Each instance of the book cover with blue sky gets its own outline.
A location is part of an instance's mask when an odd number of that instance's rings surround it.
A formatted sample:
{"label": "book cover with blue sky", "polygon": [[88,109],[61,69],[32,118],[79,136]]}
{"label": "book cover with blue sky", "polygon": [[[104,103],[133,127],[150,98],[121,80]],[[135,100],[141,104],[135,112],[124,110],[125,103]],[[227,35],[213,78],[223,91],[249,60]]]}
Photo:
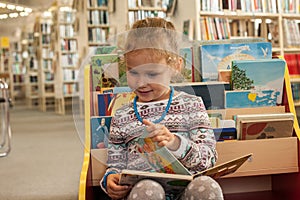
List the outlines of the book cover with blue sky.
{"label": "book cover with blue sky", "polygon": [[282,103],[282,99],[284,82],[284,76],[285,68],[286,64],[284,60],[278,59],[264,59],[262,60],[237,60],[232,62],[232,79],[231,84],[233,91],[226,91],[225,95],[226,103],[225,107],[228,108],[257,107],[264,106],[274,106],[278,105]]}
{"label": "book cover with blue sky", "polygon": [[202,45],[200,48],[200,70],[202,77],[202,81],[205,82],[210,81],[214,81],[218,80],[218,75],[219,71],[226,70],[231,70],[231,62],[234,60],[245,60],[268,59],[272,59],[272,48],[271,43],[267,42],[255,42],[253,43],[240,43],[224,44],[220,44]]}

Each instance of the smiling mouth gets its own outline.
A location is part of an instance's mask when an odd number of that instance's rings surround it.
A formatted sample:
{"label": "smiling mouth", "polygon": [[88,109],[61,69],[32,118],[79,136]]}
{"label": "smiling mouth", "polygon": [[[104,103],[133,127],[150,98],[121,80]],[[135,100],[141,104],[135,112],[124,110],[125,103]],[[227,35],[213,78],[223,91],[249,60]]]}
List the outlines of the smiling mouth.
{"label": "smiling mouth", "polygon": [[146,94],[150,92],[151,92],[151,90],[147,91],[140,91],[138,90],[137,92],[142,94]]}

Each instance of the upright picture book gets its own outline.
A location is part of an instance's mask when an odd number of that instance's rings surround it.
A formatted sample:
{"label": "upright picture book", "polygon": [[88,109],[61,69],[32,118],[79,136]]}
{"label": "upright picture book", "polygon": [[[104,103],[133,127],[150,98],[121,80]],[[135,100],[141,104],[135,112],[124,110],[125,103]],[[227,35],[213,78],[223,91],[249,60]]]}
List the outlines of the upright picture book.
{"label": "upright picture book", "polygon": [[236,60],[232,62],[232,72],[231,81],[232,91],[225,91],[225,108],[240,108],[251,107],[274,106],[282,104],[282,100],[284,81],[284,76],[285,68],[286,64],[284,60],[280,59],[261,59],[257,60]]}
{"label": "upright picture book", "polygon": [[113,87],[118,85],[119,83],[119,59],[117,54],[98,54],[91,57],[91,67],[92,87],[92,91],[100,91],[102,87]]}
{"label": "upright picture book", "polygon": [[257,139],[282,138],[280,137],[291,137],[293,133],[293,129],[294,117],[293,113],[274,113],[270,114],[259,114],[237,115],[235,116],[236,122],[236,126],[238,139],[244,140]]}
{"label": "upright picture book", "polygon": [[219,80],[220,73],[225,71],[231,71],[232,67],[231,65],[233,60],[245,60],[268,59],[272,59],[272,48],[271,43],[267,42],[252,42],[250,43],[245,43],[211,44],[200,45],[199,51],[200,55],[200,65],[199,71],[202,77],[203,82],[211,81],[215,81]]}

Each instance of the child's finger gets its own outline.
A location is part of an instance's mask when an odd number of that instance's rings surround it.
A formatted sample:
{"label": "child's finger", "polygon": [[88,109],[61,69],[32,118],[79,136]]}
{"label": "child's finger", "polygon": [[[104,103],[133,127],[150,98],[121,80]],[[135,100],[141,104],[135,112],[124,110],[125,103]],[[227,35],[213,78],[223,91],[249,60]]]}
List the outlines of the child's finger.
{"label": "child's finger", "polygon": [[155,124],[150,121],[145,119],[143,119],[143,120],[143,124],[145,124],[147,126],[153,126]]}

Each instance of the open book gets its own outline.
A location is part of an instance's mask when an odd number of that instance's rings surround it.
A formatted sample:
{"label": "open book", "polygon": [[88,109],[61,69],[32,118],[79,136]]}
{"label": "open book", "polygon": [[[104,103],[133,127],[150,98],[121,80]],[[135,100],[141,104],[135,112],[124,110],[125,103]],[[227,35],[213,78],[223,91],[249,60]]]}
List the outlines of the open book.
{"label": "open book", "polygon": [[233,173],[244,163],[252,156],[252,153],[243,156],[213,167],[203,171],[197,173],[193,175],[173,174],[153,172],[140,171],[132,170],[122,170],[120,179],[118,184],[125,185],[133,185],[139,181],[143,179],[152,179],[160,183],[164,188],[167,193],[175,194],[180,192],[187,186],[190,181],[199,176],[204,175],[209,176],[215,179],[219,178],[226,175]]}
{"label": "open book", "polygon": [[213,167],[206,170],[204,170],[192,175],[170,151],[165,147],[159,147],[148,138],[147,137],[148,133],[146,131],[142,136],[138,138],[138,150],[142,155],[148,162],[156,171],[156,172],[129,170],[122,170],[120,179],[118,184],[125,185],[133,185],[139,181],[143,179],[151,179],[155,180],[161,184],[164,188],[167,193],[175,194],[181,192],[190,181],[197,177],[202,175],[206,175],[211,177],[215,179],[232,173],[236,171],[240,166],[252,156],[252,153],[243,156]]}

